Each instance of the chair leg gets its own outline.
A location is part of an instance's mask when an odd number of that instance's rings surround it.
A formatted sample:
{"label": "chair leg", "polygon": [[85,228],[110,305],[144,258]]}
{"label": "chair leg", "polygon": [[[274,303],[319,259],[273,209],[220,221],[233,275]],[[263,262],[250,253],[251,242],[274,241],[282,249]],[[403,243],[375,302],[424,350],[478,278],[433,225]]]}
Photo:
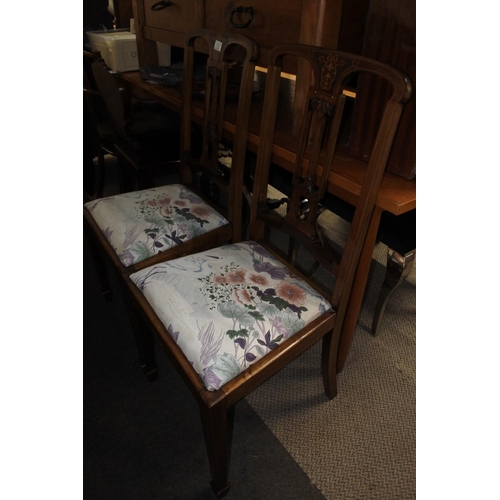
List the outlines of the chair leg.
{"label": "chair leg", "polygon": [[102,295],[107,302],[111,301],[113,297],[113,293],[109,281],[107,271],[106,260],[95,238],[90,229],[84,223],[84,234],[86,238],[94,266],[100,285]]}
{"label": "chair leg", "polygon": [[376,336],[389,298],[392,294],[406,279],[413,268],[416,254],[415,250],[407,253],[403,256],[389,248],[387,255],[387,266],[385,278],[378,298],[372,323],[371,335]]}
{"label": "chair leg", "polygon": [[150,382],[156,381],[158,377],[158,370],[155,359],[155,340],[152,332],[140,316],[130,296],[130,292],[121,279],[121,285],[123,298],[127,311],[128,316],[131,324],[138,351],[142,370]]}
{"label": "chair leg", "polygon": [[339,340],[340,328],[335,327],[323,337],[322,346],[322,354],[321,358],[322,368],[322,374],[325,394],[330,399],[334,399],[337,394],[337,356]]}
{"label": "chair leg", "polygon": [[96,192],[96,196],[98,199],[103,197],[105,180],[105,169],[104,150],[101,148],[99,148],[97,166],[97,173]]}
{"label": "chair leg", "polygon": [[210,485],[217,499],[225,497],[229,491],[230,486],[228,480],[230,454],[234,420],[234,406],[227,408],[225,399],[221,399],[210,407],[204,403],[200,403],[200,413],[212,478]]}

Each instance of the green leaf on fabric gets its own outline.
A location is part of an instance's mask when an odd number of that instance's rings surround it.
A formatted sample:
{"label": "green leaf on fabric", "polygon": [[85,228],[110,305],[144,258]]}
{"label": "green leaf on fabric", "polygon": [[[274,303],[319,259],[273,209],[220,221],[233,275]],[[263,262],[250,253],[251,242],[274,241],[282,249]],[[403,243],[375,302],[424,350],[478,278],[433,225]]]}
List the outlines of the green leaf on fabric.
{"label": "green leaf on fabric", "polygon": [[222,381],[222,384],[227,381],[230,380],[239,374],[241,370],[240,366],[237,360],[231,355],[227,353],[222,354],[224,355],[214,355],[215,362],[210,368],[213,373]]}
{"label": "green leaf on fabric", "polygon": [[239,329],[241,330],[228,330],[226,333],[226,335],[228,335],[230,339],[234,339],[238,337],[248,337],[248,330],[244,329]]}
{"label": "green leaf on fabric", "polygon": [[222,316],[233,319],[242,325],[247,326],[251,326],[256,320],[244,309],[240,307],[236,304],[232,302],[227,302],[225,303],[220,303],[217,305],[217,309]]}
{"label": "green leaf on fabric", "polygon": [[288,309],[283,312],[282,317],[282,322],[284,327],[289,331],[289,335],[293,335],[302,329],[305,325],[305,321],[301,318],[298,317],[295,313]]}
{"label": "green leaf on fabric", "polygon": [[164,218],[156,215],[149,215],[151,216],[146,216],[144,217],[144,221],[152,224],[156,226],[157,228],[162,227],[163,227],[164,223]]}
{"label": "green leaf on fabric", "polygon": [[248,313],[258,321],[264,321],[265,319],[263,315],[260,312],[256,311],[251,311]]}
{"label": "green leaf on fabric", "polygon": [[143,242],[139,241],[140,242],[135,242],[130,249],[130,252],[134,255],[136,263],[138,260],[139,262],[148,258],[152,255],[147,245]]}
{"label": "green leaf on fabric", "polygon": [[290,305],[288,302],[278,297],[272,295],[266,294],[262,294],[261,297],[262,300],[268,302],[276,307],[281,311],[284,309],[288,308]]}

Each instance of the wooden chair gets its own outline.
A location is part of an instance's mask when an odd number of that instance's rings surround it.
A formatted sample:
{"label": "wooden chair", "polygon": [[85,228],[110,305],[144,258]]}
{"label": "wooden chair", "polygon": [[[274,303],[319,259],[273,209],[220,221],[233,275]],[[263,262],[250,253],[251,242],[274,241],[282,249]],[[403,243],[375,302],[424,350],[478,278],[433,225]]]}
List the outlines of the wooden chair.
{"label": "wooden chair", "polygon": [[107,126],[111,128],[113,145],[120,163],[120,191],[125,192],[131,190],[135,187],[142,188],[151,187],[155,184],[155,180],[170,173],[177,173],[179,168],[179,120],[177,115],[166,110],[163,112],[151,110],[135,111],[132,101],[125,88],[120,87],[114,74],[113,75],[103,59],[96,52],[92,67],[92,73],[100,93],[105,102],[108,114]]}
{"label": "wooden chair", "polygon": [[[322,377],[326,396],[331,399],[337,394],[336,365],[339,336],[358,261],[403,105],[411,93],[411,86],[406,76],[390,66],[350,54],[304,45],[275,47],[270,54],[250,218],[250,239],[150,266],[133,273],[126,280],[138,314],[136,319],[137,333],[141,340],[143,364],[154,363],[154,336],[158,339],[198,402],[212,475],[212,488],[219,499],[229,491],[228,475],[234,407],[236,403],[322,338]],[[336,265],[321,242],[316,227],[319,208],[328,183],[336,180],[330,174],[346,97],[342,91],[359,72],[372,73],[390,82],[395,90],[385,108],[340,264]],[[286,55],[294,55],[309,63],[314,75],[298,145],[290,196],[285,207],[268,200],[268,181],[277,120],[280,91],[280,75]],[[275,242],[277,235],[298,240],[335,280],[333,291],[326,296],[316,283],[302,275],[290,264],[267,238],[268,233]],[[302,209],[307,199],[308,211]]]}
{"label": "wooden chair", "polygon": [[[164,261],[240,239],[242,234],[242,183],[253,78],[258,49],[254,42],[243,36],[221,34],[206,30],[199,30],[187,35],[185,50],[181,130],[181,146],[180,183],[131,192],[92,201],[84,205],[84,220],[87,237],[105,297],[111,299],[111,291],[106,274],[106,264],[103,254],[120,274],[130,273],[158,262]],[[229,72],[241,68],[237,97],[238,109],[230,175],[219,168],[218,154],[227,97]],[[203,98],[205,111],[201,129],[202,147],[192,141],[193,126],[197,126],[192,113],[194,76],[200,72],[195,66],[195,43],[205,47],[207,53]],[[223,194],[221,203],[218,207],[204,195],[199,185],[201,179],[209,179]]]}

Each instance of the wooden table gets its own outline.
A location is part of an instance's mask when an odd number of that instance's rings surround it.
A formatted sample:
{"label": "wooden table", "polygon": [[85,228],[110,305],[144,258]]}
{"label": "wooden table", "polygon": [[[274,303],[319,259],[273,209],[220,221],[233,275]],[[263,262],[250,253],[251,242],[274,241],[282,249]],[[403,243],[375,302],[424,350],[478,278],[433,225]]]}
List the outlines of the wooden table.
{"label": "wooden table", "polygon": [[[401,215],[416,208],[416,180],[409,180],[387,171],[378,194],[375,210],[372,216],[368,233],[362,252],[341,336],[338,357],[338,373],[343,370],[354,332],[368,278],[369,270],[382,212],[387,211],[395,215]],[[356,206],[366,168],[366,163],[349,155],[346,148],[339,148],[334,160],[327,191],[352,205]],[[144,81],[138,71],[119,73],[120,78],[134,90],[147,96],[179,113],[181,105],[181,93],[178,88],[161,86]],[[291,172],[294,165],[296,142],[288,131],[287,124],[292,123],[293,110],[288,105],[288,112],[281,113],[273,149],[273,163]],[[256,154],[259,144],[260,119],[262,112],[263,94],[255,96],[252,105],[248,138],[248,149]],[[294,90],[294,81],[283,79],[284,89],[282,95],[285,106]],[[235,129],[234,121],[229,114],[224,124],[224,131],[228,139],[232,139]],[[193,115],[195,120],[201,122],[203,112],[200,101],[200,106],[193,104]],[[265,74],[260,75],[257,71],[258,78],[265,79]]]}

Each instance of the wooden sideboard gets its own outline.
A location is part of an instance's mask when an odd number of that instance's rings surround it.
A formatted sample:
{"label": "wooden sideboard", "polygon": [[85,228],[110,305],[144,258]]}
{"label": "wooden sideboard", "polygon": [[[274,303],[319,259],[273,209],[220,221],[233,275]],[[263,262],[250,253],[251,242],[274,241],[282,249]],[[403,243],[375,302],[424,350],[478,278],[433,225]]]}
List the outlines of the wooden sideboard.
{"label": "wooden sideboard", "polygon": [[[257,64],[263,67],[267,66],[269,51],[278,44],[297,43],[315,45],[357,53],[361,53],[367,12],[370,0],[275,0],[271,2],[267,0],[254,0],[247,2],[220,0],[132,0],[140,65],[157,64],[158,58],[156,41],[183,48],[185,35],[191,29],[204,28],[230,32],[247,36],[259,43],[260,55]],[[291,60],[285,70],[298,76],[295,97],[294,131],[298,133],[304,109],[311,76],[307,63],[299,63],[298,68],[295,62]]]}
{"label": "wooden sideboard", "polygon": [[[267,0],[254,0],[247,2],[219,0],[132,0],[136,31],[137,35],[140,64],[155,64],[157,60],[156,41],[183,48],[185,34],[191,29],[202,28],[226,31],[244,35],[255,40],[259,45],[261,53],[258,64],[266,67],[269,50],[278,44],[289,43],[301,43],[324,46],[361,54],[367,12],[370,0],[275,0],[271,3]],[[124,3],[128,0],[117,0]]]}
{"label": "wooden sideboard", "polygon": [[[141,66],[158,63],[157,42],[183,48],[186,33],[192,29],[205,28],[242,34],[253,39],[260,45],[260,55],[258,65],[266,67],[269,52],[276,44],[301,43],[322,46],[367,56],[392,64],[407,73],[415,84],[415,55],[416,51],[415,28],[416,11],[415,0],[273,0],[254,0],[247,2],[228,0],[114,0],[118,27],[128,27],[129,23],[127,17],[132,11],[135,22],[139,62]],[[416,125],[416,107],[414,96],[405,108],[387,169],[410,180],[415,177]],[[358,87],[358,97],[352,123],[350,153],[361,160],[365,159],[370,149],[370,141],[360,142],[360,137],[369,135],[368,127],[375,129],[375,125],[362,122],[367,106],[377,105],[371,100],[366,100],[363,96],[373,90],[369,88],[370,82],[360,81]],[[286,70],[297,75],[295,98],[294,132],[298,132],[310,79],[310,73],[306,63],[297,67],[292,60]],[[383,89],[379,89],[380,102],[387,96]]]}

